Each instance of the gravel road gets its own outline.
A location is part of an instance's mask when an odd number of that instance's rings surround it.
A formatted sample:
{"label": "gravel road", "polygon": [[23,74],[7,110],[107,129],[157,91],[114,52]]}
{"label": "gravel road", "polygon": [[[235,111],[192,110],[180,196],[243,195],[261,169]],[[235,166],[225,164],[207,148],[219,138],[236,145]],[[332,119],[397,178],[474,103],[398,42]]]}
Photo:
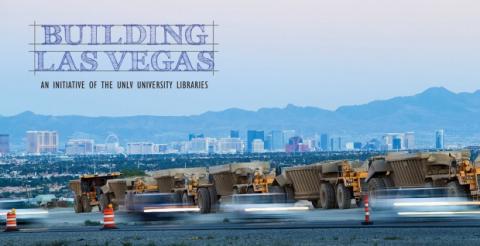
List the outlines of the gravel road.
{"label": "gravel road", "polygon": [[480,231],[476,228],[365,228],[345,229],[292,229],[274,230],[270,229],[256,230],[215,230],[203,231],[199,230],[183,231],[107,231],[81,232],[62,232],[8,233],[0,232],[1,245],[83,245],[194,245],[273,245],[277,246],[288,245],[417,245],[478,245],[480,241]]}

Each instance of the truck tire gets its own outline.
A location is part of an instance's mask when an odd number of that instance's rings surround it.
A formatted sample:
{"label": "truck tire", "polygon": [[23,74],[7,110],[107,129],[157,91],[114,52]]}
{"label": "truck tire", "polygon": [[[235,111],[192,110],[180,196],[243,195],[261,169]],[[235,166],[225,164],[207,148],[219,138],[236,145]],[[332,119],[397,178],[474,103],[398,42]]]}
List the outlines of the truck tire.
{"label": "truck tire", "polygon": [[319,201],[322,208],[325,209],[330,209],[335,207],[335,192],[333,186],[329,183],[322,183],[320,187],[320,197]]}
{"label": "truck tire", "polygon": [[394,187],[394,183],[391,177],[387,176],[388,177],[384,177],[383,179],[385,186],[385,188],[392,188]]}
{"label": "truck tire", "polygon": [[198,190],[197,197],[198,205],[200,209],[200,213],[207,214],[205,213],[210,213],[211,208],[210,205],[210,201],[209,192],[207,188],[199,188]]}
{"label": "truck tire", "polygon": [[207,188],[209,192],[210,204],[210,212],[215,212],[217,210],[218,206],[217,206],[218,201],[218,197],[215,186],[211,186]]}
{"label": "truck tire", "polygon": [[83,212],[87,212],[87,213],[92,211],[92,206],[90,204],[90,200],[86,195],[82,195],[81,199],[82,209],[83,207]]}
{"label": "truck tire", "polygon": [[83,213],[83,207],[81,201],[81,196],[77,196],[79,195],[75,196],[74,201],[74,207],[75,213]]}
{"label": "truck tire", "polygon": [[450,181],[447,185],[447,191],[448,197],[466,197],[466,193],[464,187],[462,187],[456,180],[454,181]]}
{"label": "truck tire", "polygon": [[336,196],[337,204],[339,209],[348,209],[351,207],[351,203],[352,197],[351,190],[345,187],[346,186],[342,183],[339,183],[336,188]]}
{"label": "truck tire", "polygon": [[369,180],[368,185],[368,189],[369,201],[372,201],[376,199],[379,191],[387,189],[383,178],[373,178]]}

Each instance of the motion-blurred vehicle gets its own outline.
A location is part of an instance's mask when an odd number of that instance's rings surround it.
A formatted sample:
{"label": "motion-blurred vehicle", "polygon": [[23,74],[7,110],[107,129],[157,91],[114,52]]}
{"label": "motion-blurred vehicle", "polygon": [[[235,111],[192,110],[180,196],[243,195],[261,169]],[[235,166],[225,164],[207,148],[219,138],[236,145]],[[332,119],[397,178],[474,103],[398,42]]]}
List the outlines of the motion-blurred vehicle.
{"label": "motion-blurred vehicle", "polygon": [[212,185],[209,181],[208,170],[204,167],[200,168],[178,168],[162,170],[155,173],[153,178],[154,182],[145,182],[140,179],[135,180],[134,189],[128,190],[126,195],[125,202],[127,211],[134,212],[193,212],[198,211],[202,213],[206,213],[210,212],[210,194]]}
{"label": "motion-blurred vehicle", "polygon": [[334,208],[347,209],[351,207],[352,199],[360,206],[362,198],[362,189],[366,188],[364,181],[367,176],[366,167],[356,162],[343,161],[328,161],[307,165],[296,166],[284,168],[281,175],[276,177],[277,182],[284,187],[289,200],[309,200],[315,208],[319,208],[330,209]]}
{"label": "motion-blurred vehicle", "polygon": [[213,180],[214,188],[214,193],[209,195],[216,195],[212,200],[212,205],[218,205],[217,202],[224,203],[246,204],[253,203],[286,203],[286,195],[284,190],[275,180],[276,174],[274,169],[272,169],[269,162],[260,162],[256,161],[254,162],[234,163],[209,167],[209,172]]}
{"label": "motion-blurred vehicle", "polygon": [[448,197],[465,197],[472,198],[476,200],[479,198],[479,182],[480,168],[475,166],[470,160],[470,152],[465,152],[458,151],[454,152],[444,152],[406,153],[391,153],[386,156],[380,156],[371,158],[368,163],[368,178],[367,176],[369,198],[374,202],[378,191],[395,188],[426,188],[445,187],[447,192]]}
{"label": "motion-blurred vehicle", "polygon": [[402,217],[405,218],[419,218],[464,217],[472,218],[472,215],[476,216],[480,216],[480,210],[478,210],[479,201],[474,201],[470,200],[465,197],[451,197],[448,193],[448,188],[444,187],[439,187],[435,188],[394,188],[377,191],[375,199],[374,215],[386,216],[389,219]]}
{"label": "motion-blurred vehicle", "polygon": [[11,212],[14,208],[16,211],[17,223],[33,223],[45,219],[48,214],[48,210],[32,205],[28,199],[9,199],[7,200],[0,200],[0,220],[3,224],[6,220],[6,216],[7,212]]}
{"label": "motion-blurred vehicle", "polygon": [[69,184],[70,189],[74,192],[74,209],[76,213],[80,213],[91,212],[93,207],[97,206],[101,212],[108,204],[112,204],[114,209],[117,210],[120,203],[116,199],[115,194],[121,194],[121,192],[114,193],[111,187],[117,184],[121,187],[125,187],[124,181],[120,181],[117,183],[108,181],[120,178],[121,174],[118,172],[107,174],[82,175],[79,179],[70,181]]}

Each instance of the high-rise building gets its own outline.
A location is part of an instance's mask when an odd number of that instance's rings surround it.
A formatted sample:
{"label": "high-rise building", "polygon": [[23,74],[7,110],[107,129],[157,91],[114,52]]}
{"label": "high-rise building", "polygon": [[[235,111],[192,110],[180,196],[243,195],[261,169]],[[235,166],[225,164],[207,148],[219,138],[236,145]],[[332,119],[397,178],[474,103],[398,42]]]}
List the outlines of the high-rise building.
{"label": "high-rise building", "polygon": [[252,144],[252,151],[250,152],[255,153],[263,153],[265,151],[264,146],[264,141],[260,139],[254,139],[251,144]]}
{"label": "high-rise building", "polygon": [[168,152],[168,144],[155,144],[153,148],[154,152],[155,153],[159,153],[164,154]]}
{"label": "high-rise building", "polygon": [[221,154],[229,154],[242,153],[243,151],[243,143],[241,139],[239,138],[222,138],[217,141],[217,152]]}
{"label": "high-rise building", "polygon": [[282,142],[281,146],[282,145],[281,149],[285,149],[285,147],[289,142],[290,138],[294,137],[295,135],[295,130],[283,130],[282,133]]}
{"label": "high-rise building", "polygon": [[188,143],[187,152],[190,153],[199,153],[204,154],[209,153],[209,142],[207,138],[192,138]]}
{"label": "high-rise building", "polygon": [[9,135],[7,134],[0,134],[0,154],[5,154],[9,152],[10,151],[9,140]]}
{"label": "high-rise building", "polygon": [[337,150],[340,151],[342,150],[342,141],[341,137],[338,137],[337,140]]}
{"label": "high-rise building", "polygon": [[402,138],[395,136],[392,141],[392,149],[394,150],[398,150],[396,151],[403,149],[402,146]]}
{"label": "high-rise building", "polygon": [[414,132],[406,132],[404,133],[388,133],[383,136],[384,143],[383,145],[385,150],[400,150],[411,149],[415,149],[415,137]]}
{"label": "high-rise building", "polygon": [[321,133],[320,140],[320,149],[323,151],[328,151],[329,143],[329,139],[328,134],[323,133],[322,135]]}
{"label": "high-rise building", "polygon": [[94,140],[92,139],[70,139],[66,144],[65,149],[65,153],[68,155],[80,155],[93,154],[94,152]]}
{"label": "high-rise building", "polygon": [[230,133],[230,138],[240,138],[240,135],[238,130],[231,130]]}
{"label": "high-rise building", "polygon": [[290,138],[288,143],[285,147],[285,151],[288,153],[297,152],[301,152],[301,149],[303,145],[303,140],[302,138],[298,136],[293,136],[295,137]]}
{"label": "high-rise building", "polygon": [[276,130],[274,130],[270,132],[271,138],[270,150],[276,152],[280,151],[284,151],[285,145],[283,141],[283,136],[282,131]]}
{"label": "high-rise building", "polygon": [[436,131],[435,136],[435,145],[436,149],[444,149],[444,130],[442,129],[440,129]]}
{"label": "high-rise building", "polygon": [[264,131],[250,130],[248,130],[247,133],[247,152],[253,152],[253,141],[257,139],[262,140],[262,146],[264,143]]}
{"label": "high-rise building", "polygon": [[190,141],[195,138],[204,138],[204,134],[203,133],[199,134],[190,133],[188,138],[189,140]]}
{"label": "high-rise building", "polygon": [[271,133],[269,133],[265,136],[264,141],[264,147],[265,151],[272,151],[272,137]]}
{"label": "high-rise building", "polygon": [[154,144],[150,142],[136,142],[134,143],[127,143],[127,154],[132,155],[144,155],[153,154],[154,152]]}
{"label": "high-rise building", "polygon": [[26,148],[28,153],[32,154],[55,153],[58,151],[58,139],[59,139],[57,131],[27,131],[26,136],[27,140],[27,144]]}
{"label": "high-rise building", "polygon": [[414,132],[406,132],[405,135],[404,141],[404,145],[405,149],[407,149],[411,150],[416,148],[415,143],[415,137]]}

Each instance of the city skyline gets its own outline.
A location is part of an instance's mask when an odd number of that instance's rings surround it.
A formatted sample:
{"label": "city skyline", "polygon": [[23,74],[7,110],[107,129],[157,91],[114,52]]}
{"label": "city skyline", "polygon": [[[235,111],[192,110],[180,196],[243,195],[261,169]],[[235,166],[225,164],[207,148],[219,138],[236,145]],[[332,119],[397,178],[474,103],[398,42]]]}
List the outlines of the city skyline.
{"label": "city skyline", "polygon": [[[182,154],[196,153],[201,154],[231,154],[277,152],[310,152],[320,151],[324,152],[335,151],[352,151],[357,150],[380,151],[400,151],[417,149],[415,141],[415,133],[411,131],[402,133],[385,133],[379,138],[373,138],[367,141],[343,141],[341,136],[332,136],[327,133],[316,134],[312,136],[298,135],[295,130],[248,130],[242,138],[239,130],[230,130],[230,136],[224,137],[213,137],[200,133],[190,133],[186,140],[163,143],[156,143],[147,139],[140,141],[128,141],[121,145],[118,136],[111,134],[106,138],[104,143],[86,138],[68,138],[67,142],[62,145],[59,141],[59,133],[55,131],[48,131],[36,130],[26,132],[26,144],[25,149],[15,149],[14,153],[41,154],[49,154],[64,153],[68,155],[113,154],[161,154],[175,153]],[[445,129],[436,129],[433,146],[429,147],[431,149],[462,148],[458,146],[445,145]],[[10,150],[8,134],[0,134],[0,154],[8,154]]]}

